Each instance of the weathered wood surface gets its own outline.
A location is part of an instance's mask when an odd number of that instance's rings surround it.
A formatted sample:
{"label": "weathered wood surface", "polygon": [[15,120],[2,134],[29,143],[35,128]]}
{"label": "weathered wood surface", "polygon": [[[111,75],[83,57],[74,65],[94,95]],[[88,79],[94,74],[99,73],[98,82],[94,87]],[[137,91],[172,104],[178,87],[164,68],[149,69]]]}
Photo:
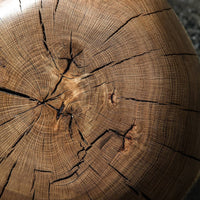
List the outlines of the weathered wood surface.
{"label": "weathered wood surface", "polygon": [[95,200],[142,199],[146,200],[181,199],[197,176],[200,166],[200,66],[195,52],[183,28],[179,23],[173,11],[167,2],[163,0],[122,0],[118,1],[112,0],[45,0],[41,1],[33,0],[0,0],[0,199],[15,200],[37,199],[50,200]]}

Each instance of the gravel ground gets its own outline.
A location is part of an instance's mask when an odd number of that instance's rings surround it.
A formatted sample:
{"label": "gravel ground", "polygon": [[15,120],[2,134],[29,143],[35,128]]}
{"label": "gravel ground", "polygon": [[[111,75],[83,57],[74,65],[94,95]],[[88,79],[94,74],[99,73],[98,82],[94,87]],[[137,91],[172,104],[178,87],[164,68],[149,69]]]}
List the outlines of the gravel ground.
{"label": "gravel ground", "polygon": [[[186,30],[191,39],[199,57],[200,59],[200,0],[168,0],[168,1],[171,5],[175,11]],[[200,200],[200,177],[199,179],[196,183],[191,189],[189,193],[187,195],[184,200]]]}
{"label": "gravel ground", "polygon": [[168,0],[168,1],[174,9],[179,18],[181,22],[184,26],[190,37],[196,50],[199,57],[200,59],[200,0]]}

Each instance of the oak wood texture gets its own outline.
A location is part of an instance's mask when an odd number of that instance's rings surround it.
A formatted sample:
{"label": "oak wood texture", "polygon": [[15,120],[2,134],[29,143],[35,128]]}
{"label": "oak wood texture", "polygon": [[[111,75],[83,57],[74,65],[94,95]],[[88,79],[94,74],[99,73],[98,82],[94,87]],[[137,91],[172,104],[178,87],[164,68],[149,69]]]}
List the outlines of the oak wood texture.
{"label": "oak wood texture", "polygon": [[0,0],[0,199],[4,200],[37,200],[135,200],[140,199],[146,200],[181,199],[197,176],[200,168],[200,67],[198,58],[187,35],[167,1],[163,0],[122,0],[118,1],[114,0],[25,0]]}

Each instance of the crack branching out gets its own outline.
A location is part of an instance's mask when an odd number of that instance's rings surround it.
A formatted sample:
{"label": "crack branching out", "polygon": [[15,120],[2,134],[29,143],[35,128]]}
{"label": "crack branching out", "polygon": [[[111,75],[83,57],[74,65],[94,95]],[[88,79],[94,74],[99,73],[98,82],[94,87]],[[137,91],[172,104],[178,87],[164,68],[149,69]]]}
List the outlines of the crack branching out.
{"label": "crack branching out", "polygon": [[6,182],[3,186],[2,190],[0,194],[0,198],[1,198],[8,184],[11,177],[13,171],[16,166],[17,162],[15,162],[12,167],[8,176]]}
{"label": "crack branching out", "polygon": [[70,58],[64,57],[58,58],[61,60],[65,60],[67,61],[67,65],[64,71],[61,75],[61,76],[55,86],[51,94],[52,95],[55,93],[58,87],[62,81],[64,76],[70,69],[71,65],[74,61],[74,59],[80,55],[83,51],[82,49],[80,52],[79,52],[74,56],[73,57],[72,46],[72,33],[71,31],[70,38],[70,44],[69,46]]}

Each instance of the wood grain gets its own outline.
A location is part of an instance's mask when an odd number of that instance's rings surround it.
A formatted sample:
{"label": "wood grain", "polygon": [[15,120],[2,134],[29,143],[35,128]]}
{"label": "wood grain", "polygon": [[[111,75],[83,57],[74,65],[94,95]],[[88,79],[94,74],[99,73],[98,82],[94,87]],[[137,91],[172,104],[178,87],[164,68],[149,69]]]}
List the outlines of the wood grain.
{"label": "wood grain", "polygon": [[117,1],[113,0],[54,0],[28,1],[0,0],[0,7],[0,190],[0,199],[13,200],[19,199],[46,200],[122,200],[139,199],[144,200],[181,199],[185,194],[197,176],[200,168],[200,65],[190,40],[169,4],[164,0],[140,0],[136,1],[128,0]]}

